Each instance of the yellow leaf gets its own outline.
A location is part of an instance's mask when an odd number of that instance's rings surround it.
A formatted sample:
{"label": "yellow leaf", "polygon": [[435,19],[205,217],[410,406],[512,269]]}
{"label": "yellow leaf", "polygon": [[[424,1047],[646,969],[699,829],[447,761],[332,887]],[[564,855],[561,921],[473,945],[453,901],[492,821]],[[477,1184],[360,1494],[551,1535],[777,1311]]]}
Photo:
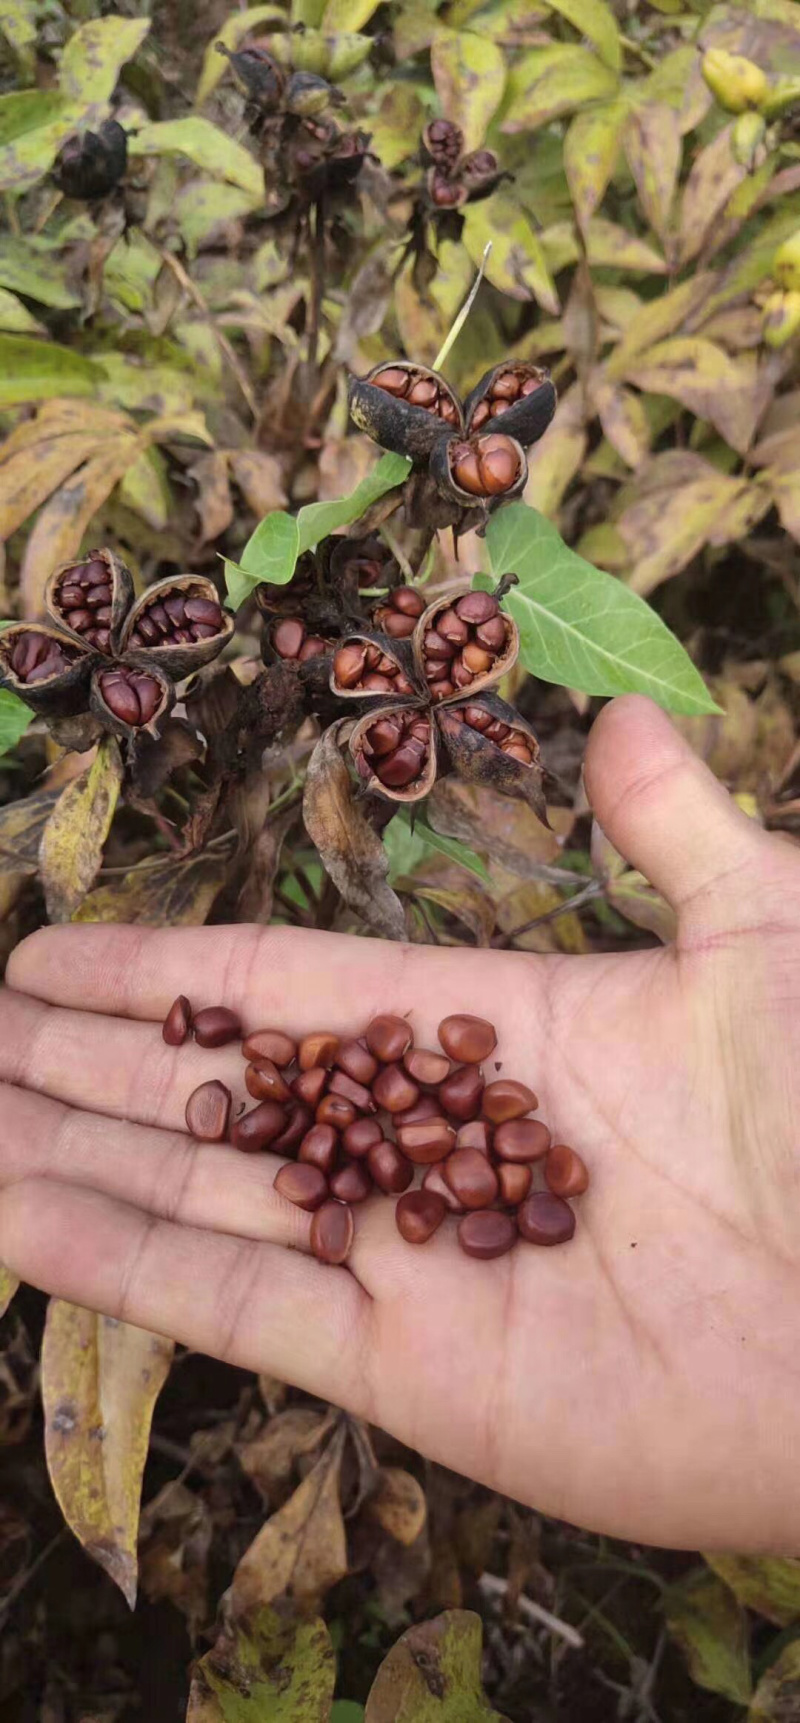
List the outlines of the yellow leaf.
{"label": "yellow leaf", "polygon": [[28,539],[21,569],[20,584],[24,616],[32,620],[41,614],[44,588],[49,571],[80,550],[83,537],[97,512],[137,454],[137,436],[130,434],[111,439],[104,450],[86,462],[69,482],[56,491],[42,509]]}
{"label": "yellow leaf", "polygon": [[606,363],[606,373],[609,378],[620,378],[625,376],[631,356],[643,352],[681,327],[707,296],[714,284],[716,277],[710,270],[673,288],[652,300],[645,301],[626,321],[622,338]]}
{"label": "yellow leaf", "polygon": [[627,368],[627,377],[641,389],[667,395],[678,400],[699,418],[708,419],[734,448],[743,454],[748,448],[770,390],[759,376],[757,357],[751,352],[732,357],[710,340],[699,336],[677,336],[658,343],[647,352],[633,357]]}
{"label": "yellow leaf", "polygon": [[708,1564],[733,1592],[742,1604],[778,1626],[783,1627],[800,1620],[800,1557],[736,1556],[711,1554],[704,1557]]}
{"label": "yellow leaf", "polygon": [[677,933],[677,918],[675,912],[641,874],[633,870],[627,870],[607,883],[605,895],[610,905],[636,926],[654,934],[666,945],[673,943]]}
{"label": "yellow leaf", "polygon": [[130,870],[122,877],[89,893],[71,917],[75,922],[126,922],[152,926],[197,925],[203,924],[229,872],[230,850],[219,848],[177,858],[169,857],[153,865],[151,861]]}
{"label": "yellow leaf", "polygon": [[575,115],[569,127],[564,144],[564,167],[577,217],[582,226],[586,224],[601,202],[616,167],[619,153],[621,128],[627,109],[624,101],[597,105]]}
{"label": "yellow leaf", "polygon": [[650,463],[639,495],[625,507],[616,524],[628,548],[632,571],[629,582],[633,590],[644,596],[662,581],[681,570],[708,540],[711,531],[738,490],[739,482],[718,471],[698,456],[671,452]]}
{"label": "yellow leaf", "polygon": [[446,31],[438,36],[431,47],[431,68],[440,105],[446,117],[462,128],[467,151],[482,147],[488,127],[503,96],[506,78],[506,61],[501,48],[486,37],[467,31]]}
{"label": "yellow leaf", "polygon": [[88,1554],[104,1568],[133,1608],[137,1585],[136,1543],[142,1478],[154,1405],[172,1362],[173,1343],[161,1337],[54,1299],[49,1306],[41,1359],[46,1455],[52,1485],[65,1519]]}
{"label": "yellow leaf", "polygon": [[103,847],[110,829],[122,781],[123,771],[119,746],[114,737],[106,737],[101,743],[91,767],[63,790],[44,829],[40,847],[40,869],[49,919],[53,922],[66,922],[85,897],[101,863]]}
{"label": "yellow leaf", "polygon": [[85,461],[103,447],[103,441],[95,432],[84,435],[64,436],[42,441],[20,450],[11,459],[0,461],[0,538],[4,541]]}
{"label": "yellow leaf", "polygon": [[558,296],[539,240],[525,215],[513,197],[501,188],[489,198],[464,208],[463,243],[474,264],[479,267],[488,241],[493,241],[486,265],[486,276],[492,285],[516,300],[529,301],[534,299],[550,314],[557,315],[560,309]]}
{"label": "yellow leaf", "polygon": [[797,1715],[797,1706],[800,1693],[800,1640],[794,1639],[787,1644],[760,1680],[747,1715],[746,1723],[792,1723],[792,1718]]}
{"label": "yellow leaf", "polygon": [[340,1501],[340,1472],[346,1431],[343,1424],[332,1438],[324,1452],[283,1507],[268,1519],[239,1563],[231,1585],[231,1605],[237,1617],[286,1594],[303,1609],[313,1609],[331,1587],[348,1572],[347,1543]]}
{"label": "yellow leaf", "polygon": [[636,184],[640,203],[647,219],[664,244],[666,239],[673,199],[681,164],[682,146],[677,117],[673,109],[665,104],[650,103],[631,109],[622,136],[629,166]]}
{"label": "yellow leaf", "polygon": [[698,1684],[739,1704],[746,1704],[752,1691],[749,1654],[749,1632],[747,1619],[732,1593],[707,1569],[692,1572],[666,1593],[665,1606],[668,1631],[683,1651],[692,1677]]}
{"label": "yellow leaf", "polygon": [[573,478],[580,468],[588,442],[584,413],[582,390],[574,384],[561,398],[546,436],[528,451],[529,476],[524,495],[524,502],[552,519],[556,517],[562,499]]}
{"label": "yellow leaf", "polygon": [[128,467],[120,482],[118,499],[157,531],[167,527],[173,503],[172,496],[162,455],[158,449],[150,448],[143,451]]}
{"label": "yellow leaf", "polygon": [[226,61],[217,51],[217,42],[221,43],[234,51],[243,39],[260,24],[271,23],[279,26],[285,23],[285,15],[273,4],[257,6],[232,13],[213,37],[206,48],[195,100],[198,107],[208,98],[221,79],[226,69]]}
{"label": "yellow leaf", "polygon": [[623,227],[596,216],[589,226],[587,237],[587,254],[589,263],[593,266],[661,274],[667,273],[667,266],[664,260],[654,248],[630,233]]}
{"label": "yellow leaf", "polygon": [[323,14],[321,29],[330,34],[341,32],[357,32],[362,30],[364,24],[368,22],[378,8],[381,0],[328,0]]}
{"label": "yellow leaf", "polygon": [[141,125],[129,138],[129,151],[132,157],[177,154],[183,155],[196,166],[211,175],[226,180],[258,198],[264,195],[263,170],[244,147],[200,115],[188,115],[181,118]]}
{"label": "yellow leaf", "polygon": [[678,261],[681,267],[697,256],[732,193],[744,178],[747,170],[734,157],[732,145],[733,123],[725,127],[696,157],[684,189],[681,204],[678,250]]}
{"label": "yellow leaf", "polygon": [[591,396],[604,432],[610,444],[631,468],[638,468],[650,452],[650,429],[641,399],[631,391],[609,381],[603,372],[597,372],[591,380]]}
{"label": "yellow leaf", "polygon": [[584,47],[563,45],[546,52],[548,62],[543,65],[536,52],[517,63],[510,81],[511,98],[500,129],[507,133],[533,130],[562,115],[593,101],[606,101],[617,96],[620,87],[616,75],[590,50]]}
{"label": "yellow leaf", "polygon": [[103,103],[108,101],[116,86],[122,65],[132,57],[149,31],[151,21],[111,15],[90,20],[79,27],[67,43],[61,55],[59,70],[59,84],[64,93],[74,100],[86,103]]}
{"label": "yellow leaf", "polygon": [[614,71],[620,71],[622,56],[620,39],[617,23],[611,8],[602,0],[544,0],[547,6],[565,18],[585,37],[593,44],[601,60]]}
{"label": "yellow leaf", "polygon": [[12,1300],[20,1283],[18,1279],[0,1262],[0,1318],[4,1314]]}
{"label": "yellow leaf", "polygon": [[39,335],[46,334],[44,326],[38,322],[17,296],[5,288],[0,288],[0,330],[13,333]]}

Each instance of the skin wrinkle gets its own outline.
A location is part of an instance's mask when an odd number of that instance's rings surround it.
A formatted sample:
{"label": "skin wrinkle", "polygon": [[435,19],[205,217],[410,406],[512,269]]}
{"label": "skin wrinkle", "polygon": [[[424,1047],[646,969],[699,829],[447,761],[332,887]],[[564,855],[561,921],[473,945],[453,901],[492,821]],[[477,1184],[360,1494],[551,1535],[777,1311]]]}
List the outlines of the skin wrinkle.
{"label": "skin wrinkle", "polygon": [[[248,1326],[252,1327],[252,1310],[260,1301],[256,1295],[264,1268],[258,1248],[251,1240],[237,1242],[231,1264],[227,1269],[220,1287],[217,1308],[220,1325],[219,1334],[213,1341],[213,1351],[225,1362],[234,1362],[249,1350],[245,1342]],[[238,1340],[241,1331],[242,1345]]]}
{"label": "skin wrinkle", "polygon": [[162,1223],[155,1216],[143,1213],[139,1234],[134,1244],[130,1257],[123,1268],[119,1283],[115,1314],[121,1322],[127,1322],[130,1297],[135,1289],[137,1274],[149,1243]]}

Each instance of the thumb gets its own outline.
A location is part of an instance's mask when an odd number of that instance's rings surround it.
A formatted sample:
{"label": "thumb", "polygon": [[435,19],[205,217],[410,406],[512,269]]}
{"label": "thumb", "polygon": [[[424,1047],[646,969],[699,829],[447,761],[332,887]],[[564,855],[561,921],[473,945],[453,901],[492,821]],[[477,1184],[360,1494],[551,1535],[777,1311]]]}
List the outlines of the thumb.
{"label": "thumb", "polygon": [[658,889],[678,913],[688,914],[706,930],[722,930],[753,923],[753,902],[762,882],[756,872],[761,859],[773,859],[779,846],[739,808],[658,707],[640,695],[617,698],[600,713],[589,740],[585,764],[586,789],[594,812],[609,841]]}

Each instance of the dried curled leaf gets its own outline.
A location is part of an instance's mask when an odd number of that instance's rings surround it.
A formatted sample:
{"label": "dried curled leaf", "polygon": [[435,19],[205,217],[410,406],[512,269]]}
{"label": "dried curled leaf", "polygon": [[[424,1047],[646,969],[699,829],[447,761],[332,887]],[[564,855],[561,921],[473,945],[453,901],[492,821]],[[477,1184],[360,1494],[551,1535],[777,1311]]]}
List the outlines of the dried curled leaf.
{"label": "dried curled leaf", "polygon": [[307,773],[303,807],[306,828],[319,853],[324,866],[347,904],[375,930],[391,940],[404,940],[407,936],[402,904],[387,883],[389,861],[382,843],[358,804],[349,771],[340,749],[340,736],[348,719],[325,730],[312,754]]}
{"label": "dried curled leaf", "polygon": [[248,1621],[237,1623],[225,1630],[212,1650],[201,1659],[194,1675],[186,1718],[188,1723],[265,1723],[329,1723],[336,1672],[334,1651],[326,1625],[321,1619],[299,1621],[286,1609],[261,1609]]}
{"label": "dried curled leaf", "polygon": [[119,921],[154,926],[203,925],[227,875],[232,849],[221,846],[200,851],[187,857],[171,858],[153,863],[149,858],[117,879],[87,895],[72,917],[76,921]]}
{"label": "dried curled leaf", "polygon": [[236,1568],[230,1594],[234,1613],[239,1617],[282,1596],[291,1597],[301,1609],[315,1608],[326,1592],[348,1572],[347,1543],[340,1501],[340,1474],[347,1429],[342,1423],[321,1456],[283,1507],[266,1522]]}
{"label": "dried curled leaf", "polygon": [[490,1705],[481,1687],[482,1630],[480,1616],[470,1611],[454,1609],[407,1629],[383,1661],[368,1696],[364,1723],[507,1723]]}
{"label": "dried curled leaf", "polygon": [[88,1554],[109,1574],[133,1609],[137,1588],[136,1548],[141,1487],[154,1405],[170,1367],[174,1344],[162,1337],[55,1299],[49,1305],[41,1358],[46,1457],[53,1488],[66,1521]]}
{"label": "dried curled leaf", "polygon": [[40,848],[40,868],[49,919],[53,922],[67,921],[82,902],[101,864],[103,847],[110,829],[123,777],[122,760],[118,744],[113,737],[106,737],[100,745],[91,767],[63,791],[43,831]]}
{"label": "dried curled leaf", "polygon": [[48,789],[9,804],[0,811],[0,875],[36,874],[39,864],[39,850],[44,829],[61,794],[61,789]]}

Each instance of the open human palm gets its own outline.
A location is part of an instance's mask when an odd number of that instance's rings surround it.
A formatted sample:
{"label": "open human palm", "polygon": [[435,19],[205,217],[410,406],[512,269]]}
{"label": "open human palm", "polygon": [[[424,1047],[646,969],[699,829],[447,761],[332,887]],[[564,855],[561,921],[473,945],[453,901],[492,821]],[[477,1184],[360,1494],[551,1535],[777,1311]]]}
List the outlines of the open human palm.
{"label": "open human palm", "polygon": [[[677,946],[638,953],[578,958],[412,947],[291,930],[236,927],[167,931],[105,926],[42,930],[14,952],[0,1003],[0,1259],[30,1283],[253,1369],[265,1370],[376,1422],[427,1455],[552,1514],[619,1535],[691,1547],[796,1549],[800,1541],[800,1502],[795,1480],[800,1428],[800,856],[745,818],[654,707],[629,697],[605,709],[590,740],[586,786],[610,840],[661,889],[679,913]],[[534,1086],[555,1139],[575,1145],[592,1169],[572,1244],[549,1250],[526,1245],[491,1263],[464,1257],[449,1223],[420,1249],[398,1237],[390,1200],[375,1197],[358,1210],[355,1247],[347,1268],[327,1268],[308,1254],[309,1217],[273,1193],[277,1158],[195,1143],[185,1132],[184,1102],[198,1082],[215,1075],[241,1092],[240,1050],[165,1047],[159,1024],[177,993],[238,1009],[247,1030],[270,1024],[300,1034],[323,1027],[354,1033],[377,1011],[410,1012],[418,1045],[434,1045],[437,1021],[452,1011],[475,1011],[496,1023],[504,1071]]]}

